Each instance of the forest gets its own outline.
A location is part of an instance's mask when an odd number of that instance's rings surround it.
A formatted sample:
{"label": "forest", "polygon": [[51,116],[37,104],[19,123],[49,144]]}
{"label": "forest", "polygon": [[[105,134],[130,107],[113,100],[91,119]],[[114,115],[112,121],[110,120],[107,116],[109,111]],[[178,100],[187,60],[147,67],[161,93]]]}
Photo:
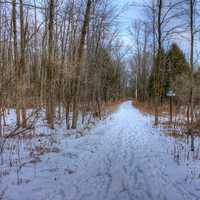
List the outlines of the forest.
{"label": "forest", "polygon": [[175,108],[175,114],[187,127],[192,129],[195,127],[199,126],[199,97],[200,93],[199,82],[200,78],[199,63],[199,51],[198,46],[199,30],[198,19],[199,15],[198,11],[199,5],[199,1],[158,1],[158,4],[152,1],[152,4],[142,5],[148,14],[148,21],[143,21],[139,20],[134,22],[130,30],[132,36],[135,43],[133,59],[130,61],[133,68],[134,77],[133,82],[133,86],[135,91],[135,95],[138,100],[154,106],[155,124],[159,124],[159,108],[168,101],[167,92],[173,90],[176,96],[174,100]]}
{"label": "forest", "polygon": [[[11,107],[16,108],[16,122],[18,127],[27,128],[29,123],[26,109],[31,108],[39,109],[44,108],[46,111],[46,116],[49,126],[53,128],[56,109],[62,107],[66,117],[66,122],[69,127],[76,128],[77,118],[79,111],[85,112],[93,107],[93,111],[100,116],[100,108],[103,101],[105,102],[115,97],[120,98],[120,88],[124,87],[123,78],[122,62],[112,46],[115,41],[115,32],[112,28],[116,17],[112,7],[107,1],[95,1],[81,2],[69,1],[61,2],[53,0],[42,4],[36,1],[32,1],[24,3],[23,1],[1,2],[1,33],[1,117],[4,117],[6,108]],[[69,126],[68,119],[69,112],[73,113],[72,122]]]}
{"label": "forest", "polygon": [[[155,108],[155,123],[158,124],[158,109],[166,100],[166,92],[172,88],[176,93],[176,104],[177,112],[185,112],[188,124],[199,122],[198,110],[199,90],[198,45],[199,32],[198,27],[198,1],[179,1],[149,2],[142,4],[132,2],[128,7],[139,7],[145,14],[144,19],[136,19],[132,21],[128,31],[132,43],[126,46],[120,38],[119,29],[116,25],[119,21],[120,12],[126,12],[105,0],[87,1],[55,1],[39,2],[35,1],[31,2],[15,1],[0,1],[1,10],[0,19],[1,28],[0,33],[1,42],[0,46],[1,64],[1,100],[0,131],[2,136],[4,131],[5,117],[7,108],[14,108],[16,112],[16,126],[23,128],[30,127],[29,116],[26,109],[34,108],[34,116],[41,109],[45,109],[47,122],[50,128],[54,128],[55,115],[57,111],[65,114],[67,128],[76,128],[79,113],[85,114],[88,110],[100,117],[103,104],[109,101],[130,97],[135,98],[142,102],[152,103]],[[183,50],[177,45],[182,42]]]}
{"label": "forest", "polygon": [[[115,161],[113,156],[124,154],[131,159],[130,151],[134,154],[142,147],[142,154],[158,158],[156,154],[150,155],[143,148],[142,140],[146,141],[149,137],[148,133],[153,131],[165,133],[169,131],[174,137],[172,143],[166,138],[165,145],[170,143],[169,152],[173,151],[173,158],[177,163],[184,157],[188,162],[192,159],[199,160],[200,135],[200,62],[199,55],[200,33],[199,14],[200,2],[196,0],[118,0],[114,1],[108,0],[0,0],[0,199],[21,199],[17,195],[18,189],[14,189],[11,185],[15,178],[10,178],[11,182],[5,181],[6,177],[16,173],[16,186],[31,182],[34,177],[24,178],[29,165],[43,165],[37,168],[41,169],[48,164],[43,164],[43,159],[48,155],[52,162],[57,161],[59,170],[65,166],[63,154],[69,155],[66,162],[71,163],[69,160],[84,154],[84,158],[77,161],[80,170],[87,166],[84,160],[88,159],[98,172],[97,163],[103,162],[103,166],[108,170],[105,174],[110,181],[109,186],[114,193],[114,181],[117,175],[111,171]],[[131,170],[135,168],[137,177],[141,170],[145,170],[142,179],[149,177],[149,183],[154,181],[143,167],[142,161],[135,160],[139,166],[133,166],[123,157],[118,156],[117,161],[127,164],[129,174],[123,174],[119,168],[119,177],[130,177],[130,185],[124,188],[119,187],[119,197],[114,198],[113,194],[108,192],[109,188],[103,190],[93,189],[103,195],[107,191],[107,196],[100,196],[99,200],[108,199],[177,199],[200,199],[199,189],[191,186],[191,192],[179,194],[178,189],[168,197],[165,190],[158,195],[148,188],[137,195],[136,180],[131,179]],[[33,195],[33,199],[68,199],[72,200],[87,199],[98,199],[95,195],[86,196],[83,184],[76,187],[77,193],[60,177],[69,190],[72,196],[57,194],[57,189],[48,191],[44,188],[37,194],[30,183],[22,199],[27,199],[28,191]],[[88,152],[98,148],[92,139],[88,138],[95,130],[106,134],[98,138],[96,142],[105,141],[101,152],[94,150],[96,159],[91,159],[85,150],[76,153],[75,143],[81,147],[82,143],[89,146]],[[78,185],[83,178],[73,170],[68,168],[64,171],[69,175],[76,174],[74,185]],[[154,146],[162,148],[157,138],[152,137],[152,147],[145,143],[149,152]],[[195,164],[193,176],[198,177],[200,170]],[[157,174],[162,168],[156,158],[153,163],[157,166]],[[120,140],[123,144],[125,137],[132,142],[120,146]],[[101,129],[101,124],[105,121],[109,124]],[[120,191],[124,189],[126,196],[120,196]],[[147,114],[150,118],[151,127],[147,123]],[[91,186],[89,183],[85,183],[88,191]],[[152,198],[148,197],[147,189],[152,194]],[[68,144],[74,152],[68,152]],[[119,149],[111,148],[112,144],[116,145]],[[56,153],[57,157],[51,157],[51,153]],[[38,179],[36,183],[41,184],[43,180]],[[177,177],[174,184],[181,182]],[[174,167],[174,171],[178,170],[177,166],[169,165]],[[182,177],[190,167],[186,167]],[[131,145],[137,148],[132,152]],[[147,127],[140,132],[142,126]],[[163,177],[159,177],[162,185]],[[87,179],[87,173],[82,176]],[[135,137],[130,134],[133,130]],[[107,122],[110,115],[111,122]],[[153,164],[149,168],[153,171]],[[169,173],[168,178],[174,176]],[[183,139],[177,142],[178,137]],[[51,170],[57,168],[53,165]],[[71,139],[76,141],[70,143]],[[79,191],[82,196],[78,196]]]}

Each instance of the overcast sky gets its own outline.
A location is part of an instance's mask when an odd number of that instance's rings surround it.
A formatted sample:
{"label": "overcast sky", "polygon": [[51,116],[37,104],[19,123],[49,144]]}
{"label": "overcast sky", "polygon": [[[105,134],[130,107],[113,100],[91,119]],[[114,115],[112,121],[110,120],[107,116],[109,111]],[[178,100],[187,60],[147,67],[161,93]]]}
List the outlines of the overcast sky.
{"label": "overcast sky", "polygon": [[[145,16],[146,18],[144,11],[141,10],[143,9],[136,6],[133,6],[133,3],[138,4],[144,4],[142,3],[150,1],[148,0],[113,0],[113,4],[120,8],[124,8],[119,18],[119,32],[120,40],[122,40],[123,41],[125,46],[128,45],[134,45],[132,40],[131,39],[128,31],[131,26],[132,22],[136,19],[144,19]],[[181,37],[177,37],[176,40],[175,40],[185,53],[188,54],[188,40],[184,39]],[[187,32],[186,32],[182,34],[187,34]],[[187,54],[186,56],[188,56]]]}
{"label": "overcast sky", "polygon": [[[117,27],[119,30],[119,38],[124,44],[124,48],[126,48],[128,46],[133,45],[133,41],[131,41],[131,38],[129,32],[131,25],[135,19],[139,19],[140,17],[142,20],[142,16],[139,9],[137,7],[133,7],[133,2],[136,2],[141,4],[141,0],[115,0],[113,1],[112,1],[114,5],[118,7],[122,12],[120,13],[119,20],[119,26]],[[127,56],[131,52],[127,51]]]}

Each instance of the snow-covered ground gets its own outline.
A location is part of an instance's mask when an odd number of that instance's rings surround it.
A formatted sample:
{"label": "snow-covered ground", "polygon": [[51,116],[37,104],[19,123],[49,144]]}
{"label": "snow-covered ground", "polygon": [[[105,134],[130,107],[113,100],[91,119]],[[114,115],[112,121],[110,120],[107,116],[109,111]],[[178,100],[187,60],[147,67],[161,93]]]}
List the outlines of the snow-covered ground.
{"label": "snow-covered ground", "polygon": [[138,110],[136,110],[129,101],[121,104],[116,112],[112,114],[106,119],[97,123],[95,127],[91,129],[86,136],[78,138],[70,138],[61,133],[53,135],[52,148],[56,148],[56,151],[45,152],[40,158],[38,162],[27,162],[19,169],[14,168],[7,174],[0,175],[0,190],[4,191],[3,199],[10,200],[196,200],[200,199],[200,174],[199,147],[199,140],[195,141],[195,152],[190,152],[190,139],[168,137],[159,129],[152,126],[153,117],[143,114]]}

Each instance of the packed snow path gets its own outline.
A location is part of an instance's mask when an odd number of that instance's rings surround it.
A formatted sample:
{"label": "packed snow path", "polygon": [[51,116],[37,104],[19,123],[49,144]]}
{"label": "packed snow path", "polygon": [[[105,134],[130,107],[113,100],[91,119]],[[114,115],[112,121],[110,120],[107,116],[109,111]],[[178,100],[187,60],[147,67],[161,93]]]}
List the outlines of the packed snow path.
{"label": "packed snow path", "polygon": [[200,199],[200,189],[199,180],[191,182],[186,180],[188,171],[186,167],[178,165],[168,151],[169,142],[167,138],[157,129],[152,127],[152,117],[143,114],[131,105],[130,101],[120,105],[117,111],[110,116],[105,120],[98,123],[96,127],[92,129],[87,136],[77,139],[73,139],[63,138],[60,145],[62,146],[61,151],[56,154],[43,155],[42,162],[35,167],[34,173],[28,168],[23,170],[23,175],[29,179],[32,175],[32,180],[19,186],[17,185],[9,187],[6,193],[9,199],[32,200],[185,200],[192,200]]}

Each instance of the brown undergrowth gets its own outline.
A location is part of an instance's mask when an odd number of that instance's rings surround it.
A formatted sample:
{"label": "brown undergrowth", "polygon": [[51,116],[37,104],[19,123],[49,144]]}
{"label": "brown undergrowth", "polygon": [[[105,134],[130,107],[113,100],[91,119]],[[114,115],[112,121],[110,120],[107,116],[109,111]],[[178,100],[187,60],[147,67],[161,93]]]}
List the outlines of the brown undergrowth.
{"label": "brown undergrowth", "polygon": [[[162,104],[158,109],[158,114],[160,118],[165,118],[165,120],[160,120],[160,124],[166,131],[169,136],[176,137],[180,137],[181,135],[190,134],[190,129],[191,131],[192,129],[195,134],[196,135],[200,135],[200,125],[197,121],[192,127],[187,125],[186,121],[179,121],[175,120],[178,118],[178,113],[176,113],[176,109],[173,109],[173,118],[175,119],[173,123],[171,123],[167,120],[166,122],[167,117],[169,120],[169,105],[165,104]],[[132,102],[133,106],[140,110],[142,113],[149,114],[154,116],[155,114],[155,108],[153,103],[145,102],[140,102],[136,100],[133,100]],[[186,116],[185,117],[186,119]]]}
{"label": "brown undergrowth", "polygon": [[133,99],[117,99],[119,100],[110,101],[103,104],[103,111],[106,112],[107,111],[112,113],[117,111],[118,108],[120,104],[126,101],[131,100]]}
{"label": "brown undergrowth", "polygon": [[[133,100],[132,102],[133,106],[137,108],[142,112],[148,114],[154,115],[155,113],[155,111],[153,103],[145,102],[140,102],[137,100]],[[163,116],[166,115],[167,111],[168,113],[169,107],[169,106],[165,104],[162,104],[164,105],[158,107],[158,112],[159,116]],[[173,115],[175,114],[174,112]]]}

